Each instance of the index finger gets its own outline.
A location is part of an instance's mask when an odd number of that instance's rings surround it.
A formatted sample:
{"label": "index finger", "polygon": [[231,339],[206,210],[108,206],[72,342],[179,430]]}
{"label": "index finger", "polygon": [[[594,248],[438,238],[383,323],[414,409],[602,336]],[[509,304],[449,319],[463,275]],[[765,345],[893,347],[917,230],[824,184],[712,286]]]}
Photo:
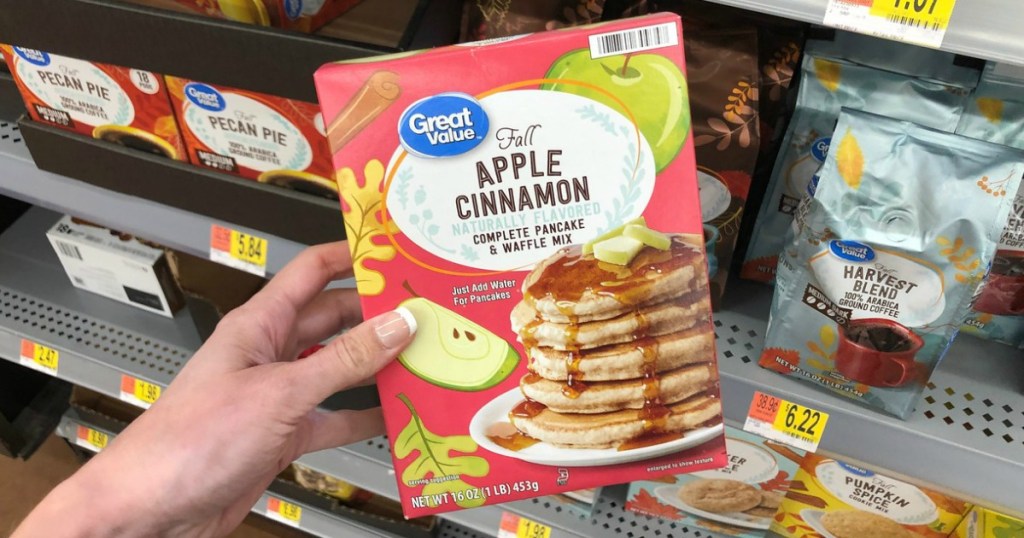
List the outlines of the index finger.
{"label": "index finger", "polygon": [[352,277],[352,258],[347,242],[341,241],[308,247],[271,279],[269,283],[249,301],[254,305],[267,304],[272,305],[279,313],[282,307],[289,308],[288,315],[294,317],[298,311],[311,302],[331,281]]}

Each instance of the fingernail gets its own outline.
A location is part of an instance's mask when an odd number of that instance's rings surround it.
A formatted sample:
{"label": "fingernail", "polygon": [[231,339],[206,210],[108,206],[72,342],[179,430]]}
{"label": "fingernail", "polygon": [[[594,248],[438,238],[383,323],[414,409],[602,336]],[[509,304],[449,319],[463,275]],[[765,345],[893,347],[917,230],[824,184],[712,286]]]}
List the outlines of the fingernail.
{"label": "fingernail", "polygon": [[381,315],[377,317],[375,329],[377,335],[381,343],[384,347],[389,349],[398,347],[406,343],[411,336],[414,335],[417,329],[417,323],[415,318],[410,311],[403,307],[399,307],[392,311]]}

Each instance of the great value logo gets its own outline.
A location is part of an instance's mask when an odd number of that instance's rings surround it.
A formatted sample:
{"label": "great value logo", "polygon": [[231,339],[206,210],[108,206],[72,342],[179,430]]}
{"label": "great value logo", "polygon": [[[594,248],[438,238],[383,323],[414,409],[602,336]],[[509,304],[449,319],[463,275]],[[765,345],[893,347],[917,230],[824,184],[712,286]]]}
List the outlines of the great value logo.
{"label": "great value logo", "polygon": [[811,146],[811,153],[814,159],[820,163],[824,162],[828,153],[831,137],[821,137],[814,141]]}
{"label": "great value logo", "polygon": [[284,5],[286,15],[290,20],[294,20],[300,17],[303,13],[303,0],[285,0]]}
{"label": "great value logo", "polygon": [[463,154],[475,148],[483,142],[489,130],[489,118],[478,101],[469,95],[461,93],[443,93],[420,100],[408,107],[402,115],[398,127],[401,144],[408,152],[421,157],[450,157]]}
{"label": "great value logo", "polygon": [[226,102],[222,94],[212,87],[202,83],[187,83],[184,89],[184,94],[192,103],[201,108],[208,111],[215,112],[223,111],[226,107]]}
{"label": "great value logo", "polygon": [[34,49],[30,49],[21,47],[13,47],[14,51],[22,58],[32,64],[39,66],[48,66],[51,61],[50,56],[48,53]]}
{"label": "great value logo", "polygon": [[869,246],[865,244],[853,241],[832,240],[829,244],[830,249],[835,256],[841,259],[853,262],[869,262],[874,260],[876,256],[874,250]]}

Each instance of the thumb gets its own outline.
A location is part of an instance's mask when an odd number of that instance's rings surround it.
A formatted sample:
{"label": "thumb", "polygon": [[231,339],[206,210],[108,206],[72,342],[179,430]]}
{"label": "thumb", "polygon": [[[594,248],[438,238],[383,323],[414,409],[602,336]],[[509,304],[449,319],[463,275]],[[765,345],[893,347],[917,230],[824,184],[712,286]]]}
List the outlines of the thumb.
{"label": "thumb", "polygon": [[417,327],[416,319],[407,309],[401,308],[379,315],[364,322],[335,338],[327,345],[306,358],[289,364],[288,382],[303,388],[304,398],[308,397],[309,409],[314,407],[333,394],[356,384],[372,376],[389,363],[413,340]]}

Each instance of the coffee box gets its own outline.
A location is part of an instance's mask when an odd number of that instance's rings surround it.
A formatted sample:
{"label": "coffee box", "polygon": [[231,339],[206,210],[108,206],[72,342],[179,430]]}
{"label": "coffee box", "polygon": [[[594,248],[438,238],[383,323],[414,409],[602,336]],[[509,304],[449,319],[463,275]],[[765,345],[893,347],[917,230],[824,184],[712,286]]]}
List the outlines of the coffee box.
{"label": "coffee box", "polygon": [[1019,538],[1024,536],[1024,520],[1003,514],[991,509],[975,506],[959,524],[954,533],[949,536],[953,538]]}
{"label": "coffee box", "polygon": [[419,326],[415,341],[376,377],[405,513],[410,517],[616,483],[720,467],[726,464],[716,361],[679,17],[661,15],[325,66],[314,75],[334,160],[359,292],[366,317],[401,307]]}
{"label": "coffee box", "polygon": [[691,529],[698,527],[721,535],[748,538],[760,538],[765,534],[777,512],[805,453],[732,427],[726,426],[727,467],[685,475],[670,476],[651,481],[630,482],[625,508],[630,511],[677,522]]}
{"label": "coffee box", "polygon": [[32,120],[171,159],[186,160],[184,145],[177,127],[162,77],[151,72],[80,60],[23,47],[0,45]]}
{"label": "coffee box", "polygon": [[772,524],[771,531],[787,538],[805,538],[811,536],[833,536],[837,538],[858,538],[866,536],[884,536],[888,538],[911,538],[921,536],[933,538],[945,538],[955,529],[971,506],[963,501],[837,460],[809,453],[802,461],[790,490]]}
{"label": "coffee box", "polygon": [[167,83],[178,120],[188,148],[189,159],[193,164],[336,200],[337,190],[332,175],[330,156],[321,116],[317,105],[249,91],[235,89],[168,76]]}

